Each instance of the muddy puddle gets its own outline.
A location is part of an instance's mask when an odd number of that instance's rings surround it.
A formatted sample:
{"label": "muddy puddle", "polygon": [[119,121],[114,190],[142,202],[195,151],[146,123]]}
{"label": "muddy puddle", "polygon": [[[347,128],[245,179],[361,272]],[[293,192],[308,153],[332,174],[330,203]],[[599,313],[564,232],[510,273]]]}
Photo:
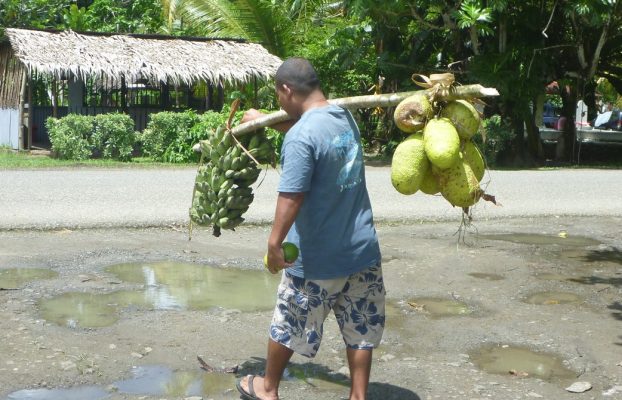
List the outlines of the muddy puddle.
{"label": "muddy puddle", "polygon": [[0,289],[19,289],[32,281],[57,278],[58,273],[49,269],[39,268],[11,268],[0,270]]}
{"label": "muddy puddle", "polygon": [[213,399],[221,399],[232,398],[230,393],[235,386],[235,375],[218,372],[207,373],[202,371],[176,371],[164,366],[140,366],[132,369],[132,377],[128,379],[117,381],[105,387],[101,386],[85,386],[63,389],[32,389],[22,390],[9,394],[8,400],[99,400],[110,396],[111,392],[141,396],[166,396],[170,398],[181,398],[189,396],[195,396]]}
{"label": "muddy puddle", "polygon": [[[175,371],[165,366],[154,365],[135,367],[131,370],[131,378],[114,382],[105,386],[82,386],[60,389],[56,388],[30,389],[21,390],[9,394],[8,400],[97,400],[109,397],[112,392],[116,393],[140,396],[166,396],[170,398],[181,398],[192,396],[213,399],[229,399],[238,397],[234,389],[237,375],[233,373],[217,372],[207,372],[199,370],[191,371],[187,370]],[[331,393],[340,392],[349,389],[349,380],[345,375],[318,371],[318,367],[305,365],[291,364],[286,368],[282,380],[306,385],[318,391]]]}
{"label": "muddy puddle", "polygon": [[413,310],[420,312],[432,318],[440,318],[447,317],[468,315],[473,312],[469,306],[465,303],[454,299],[432,298],[423,297],[419,298],[411,298],[407,303]]}
{"label": "muddy puddle", "polygon": [[480,235],[477,237],[481,239],[492,240],[505,241],[519,244],[536,245],[556,245],[568,247],[583,247],[600,245],[601,242],[592,238],[581,236],[575,236],[562,232],[550,235],[544,234],[518,233]]}
{"label": "muddy puddle", "polygon": [[502,275],[491,273],[482,273],[475,272],[471,273],[468,273],[468,275],[474,278],[479,279],[493,281],[497,281],[505,279],[506,278]]}
{"label": "muddy puddle", "polygon": [[221,308],[237,310],[245,312],[269,310],[273,308],[279,279],[262,271],[212,267],[185,263],[163,262],[148,264],[137,263],[131,264],[120,264],[107,267],[106,271],[126,283],[139,284],[144,288],[137,290],[122,290],[103,294],[83,293],[66,293],[52,298],[39,300],[39,310],[43,318],[59,325],[74,328],[94,328],[108,326],[116,322],[123,311],[146,310],[206,310],[214,308]]}
{"label": "muddy puddle", "polygon": [[578,375],[573,371],[567,368],[562,361],[558,357],[554,355],[536,352],[522,347],[492,345],[477,349],[469,354],[473,363],[480,369],[488,373],[524,378],[533,377],[548,381],[554,381],[569,380],[574,378]]}
{"label": "muddy puddle", "polygon": [[581,302],[584,300],[578,295],[570,292],[554,291],[547,291],[543,292],[540,292],[530,295],[523,300],[525,303],[537,305],[546,305],[569,304],[576,304]]}

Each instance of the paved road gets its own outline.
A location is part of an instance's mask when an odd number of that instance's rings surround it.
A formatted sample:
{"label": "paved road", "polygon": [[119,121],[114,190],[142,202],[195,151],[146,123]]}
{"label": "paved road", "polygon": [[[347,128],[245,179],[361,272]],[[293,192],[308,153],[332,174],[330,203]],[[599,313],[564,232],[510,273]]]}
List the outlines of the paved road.
{"label": "paved road", "polygon": [[[76,169],[42,170],[0,170],[0,229],[59,228],[141,226],[155,226],[186,223],[195,172],[194,168],[178,169]],[[505,171],[490,171],[483,181],[487,192],[495,195],[502,207],[480,201],[474,211],[475,219],[487,219],[532,216],[569,215],[622,216],[622,170],[585,170]],[[369,189],[376,220],[401,221],[459,220],[461,210],[451,207],[442,197],[419,194],[411,196],[400,195],[391,187],[388,167],[368,167],[366,171]],[[276,171],[270,170],[256,192],[255,200],[246,216],[247,220],[257,223],[272,221],[278,176]]]}

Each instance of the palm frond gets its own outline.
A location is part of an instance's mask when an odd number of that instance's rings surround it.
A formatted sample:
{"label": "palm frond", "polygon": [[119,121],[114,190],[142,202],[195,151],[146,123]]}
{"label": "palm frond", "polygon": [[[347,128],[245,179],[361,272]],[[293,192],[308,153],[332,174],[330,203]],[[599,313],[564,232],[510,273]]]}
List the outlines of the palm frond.
{"label": "palm frond", "polygon": [[290,28],[283,12],[277,7],[272,7],[269,0],[186,0],[186,6],[187,14],[192,16],[195,21],[203,21],[212,33],[216,31],[223,35],[243,38],[253,42],[260,43],[272,53],[281,56],[286,55],[286,39]]}

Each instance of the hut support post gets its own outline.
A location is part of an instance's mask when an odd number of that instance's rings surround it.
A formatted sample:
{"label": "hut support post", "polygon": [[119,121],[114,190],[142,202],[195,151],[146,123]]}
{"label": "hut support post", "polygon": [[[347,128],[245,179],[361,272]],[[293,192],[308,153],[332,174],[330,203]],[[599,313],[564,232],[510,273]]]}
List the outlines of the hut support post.
{"label": "hut support post", "polygon": [[217,104],[217,111],[223,110],[222,109],[224,105],[224,87],[222,83],[219,83],[217,87],[217,99],[218,97]]}
{"label": "hut support post", "polygon": [[56,78],[53,78],[51,84],[51,96],[52,106],[53,108],[52,115],[54,118],[58,118],[58,91],[57,82]]}
{"label": "hut support post", "polygon": [[32,101],[32,77],[29,75],[26,83],[28,88],[27,91],[28,121],[27,119],[27,149],[31,149],[33,142],[33,113],[34,113]]}
{"label": "hut support post", "polygon": [[27,72],[25,69],[22,73],[21,85],[20,88],[19,113],[18,121],[19,121],[18,146],[18,150],[24,150],[24,126],[25,128],[24,119],[24,111],[27,93],[26,82],[27,84]]}
{"label": "hut support post", "polygon": [[76,80],[73,76],[69,78],[68,86],[68,90],[69,102],[68,107],[69,113],[73,113],[77,114],[81,113],[81,111],[84,105],[84,83],[80,80]]}
{"label": "hut support post", "polygon": [[214,109],[214,87],[211,83],[207,83],[207,95],[206,106],[206,110],[210,110]]}
{"label": "hut support post", "polygon": [[169,106],[170,100],[170,89],[168,83],[169,82],[163,82],[161,86],[160,103],[162,109],[164,110],[168,110],[170,105]]}
{"label": "hut support post", "polygon": [[127,93],[128,93],[126,81],[125,77],[122,77],[121,80],[121,103],[120,101],[122,112],[126,113],[128,109],[127,104]]}

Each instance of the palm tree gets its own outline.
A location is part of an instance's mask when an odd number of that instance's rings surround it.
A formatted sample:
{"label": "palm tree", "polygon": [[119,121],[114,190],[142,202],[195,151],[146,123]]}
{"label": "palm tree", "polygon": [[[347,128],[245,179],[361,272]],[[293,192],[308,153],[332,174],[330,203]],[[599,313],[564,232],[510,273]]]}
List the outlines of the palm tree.
{"label": "palm tree", "polygon": [[283,57],[287,55],[294,28],[294,23],[288,16],[282,5],[274,4],[269,0],[162,0],[163,6],[174,2],[177,15],[182,16],[193,29],[198,29],[200,33],[208,36],[237,37],[261,44],[274,54]]}

